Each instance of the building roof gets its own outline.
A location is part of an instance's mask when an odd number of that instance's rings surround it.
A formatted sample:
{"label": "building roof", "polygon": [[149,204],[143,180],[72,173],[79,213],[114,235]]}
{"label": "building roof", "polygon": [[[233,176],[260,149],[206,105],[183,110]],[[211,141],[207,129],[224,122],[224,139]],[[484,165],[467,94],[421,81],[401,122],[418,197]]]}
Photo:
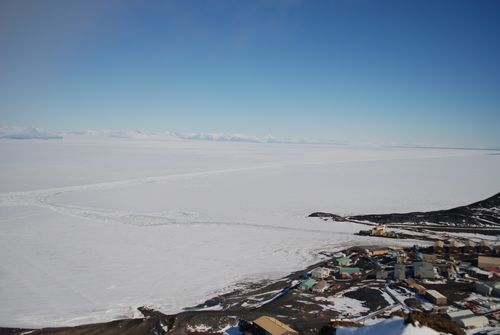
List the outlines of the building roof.
{"label": "building roof", "polygon": [[421,261],[419,262],[414,262],[413,264],[415,268],[433,268],[433,264],[429,262]]}
{"label": "building roof", "polygon": [[471,240],[467,240],[465,245],[469,247],[475,247],[477,244],[475,241]]}
{"label": "building roof", "polygon": [[444,242],[441,240],[437,240],[434,244],[435,247],[444,247]]}
{"label": "building roof", "polygon": [[387,251],[387,253],[390,249],[386,247],[367,247],[366,249],[373,252],[374,251]]}
{"label": "building roof", "polygon": [[317,283],[317,281],[311,278],[309,278],[301,282],[300,286],[303,287],[310,289],[311,288]]}
{"label": "building roof", "polygon": [[320,280],[314,287],[314,289],[321,290],[329,287],[329,284],[324,280]]}
{"label": "building roof", "polygon": [[326,277],[330,275],[330,269],[322,267],[318,267],[312,270],[311,271],[311,276],[316,279],[320,279],[324,277]]}
{"label": "building roof", "polygon": [[339,271],[341,272],[339,273],[357,273],[361,272],[359,267],[340,267]]}
{"label": "building roof", "polygon": [[269,333],[273,335],[298,335],[298,332],[293,329],[287,325],[274,318],[267,316],[262,316],[253,321],[254,323],[265,330]]}
{"label": "building roof", "polygon": [[341,258],[337,258],[336,260],[338,263],[345,262],[349,262],[352,260],[348,257],[339,257]]}
{"label": "building roof", "polygon": [[417,262],[413,264],[414,266],[414,274],[416,277],[429,278],[434,278],[435,276],[434,266],[430,263],[426,262]]}
{"label": "building roof", "polygon": [[418,290],[427,291],[427,289],[423,286],[421,284],[415,283],[412,286],[413,288]]}
{"label": "building roof", "polygon": [[404,282],[408,285],[410,285],[408,286],[412,285],[416,284],[416,281],[413,279],[411,278],[407,278],[409,279],[405,279]]}
{"label": "building roof", "polygon": [[486,271],[476,267],[469,267],[469,270],[477,274],[478,274],[490,277],[492,276],[492,273],[488,271]]}
{"label": "building roof", "polygon": [[436,299],[446,299],[446,297],[437,291],[435,290],[427,290],[426,293],[431,296],[435,298]]}
{"label": "building roof", "polygon": [[483,316],[473,316],[471,317],[459,318],[458,322],[462,327],[467,328],[474,326],[475,327],[479,327],[484,326],[489,324],[489,321],[487,317]]}
{"label": "building roof", "polygon": [[493,266],[497,267],[500,266],[500,257],[481,256],[479,256],[478,259],[478,266],[481,267]]}
{"label": "building roof", "polygon": [[476,287],[487,286],[487,287],[491,287],[493,290],[494,288],[499,289],[500,287],[500,281],[496,281],[494,282],[476,282]]}
{"label": "building roof", "polygon": [[471,310],[467,309],[463,309],[465,310],[461,310],[449,312],[446,313],[447,317],[452,320],[466,317],[473,316],[474,314]]}

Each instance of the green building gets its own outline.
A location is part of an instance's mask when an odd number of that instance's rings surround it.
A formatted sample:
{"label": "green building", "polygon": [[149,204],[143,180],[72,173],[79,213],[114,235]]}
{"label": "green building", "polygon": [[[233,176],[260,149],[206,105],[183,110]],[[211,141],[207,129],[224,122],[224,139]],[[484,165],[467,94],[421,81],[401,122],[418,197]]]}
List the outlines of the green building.
{"label": "green building", "polygon": [[351,261],[352,260],[348,257],[340,257],[342,258],[337,258],[336,261],[339,266],[346,266],[350,265]]}
{"label": "green building", "polygon": [[316,285],[317,281],[311,278],[309,278],[302,281],[301,282],[299,286],[299,288],[305,290],[309,290]]}

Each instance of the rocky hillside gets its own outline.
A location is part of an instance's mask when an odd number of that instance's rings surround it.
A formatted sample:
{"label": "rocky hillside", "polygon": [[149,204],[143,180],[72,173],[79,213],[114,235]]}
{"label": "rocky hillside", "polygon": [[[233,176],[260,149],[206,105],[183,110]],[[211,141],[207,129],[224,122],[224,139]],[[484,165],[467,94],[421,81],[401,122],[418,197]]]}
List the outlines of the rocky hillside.
{"label": "rocky hillside", "polygon": [[367,221],[375,223],[388,224],[414,224],[433,225],[463,227],[500,227],[500,193],[497,194],[487,199],[468,205],[445,210],[422,212],[382,214],[360,215],[337,219],[338,215],[317,212],[308,216],[312,217],[331,217],[337,221],[349,220],[352,221]]}

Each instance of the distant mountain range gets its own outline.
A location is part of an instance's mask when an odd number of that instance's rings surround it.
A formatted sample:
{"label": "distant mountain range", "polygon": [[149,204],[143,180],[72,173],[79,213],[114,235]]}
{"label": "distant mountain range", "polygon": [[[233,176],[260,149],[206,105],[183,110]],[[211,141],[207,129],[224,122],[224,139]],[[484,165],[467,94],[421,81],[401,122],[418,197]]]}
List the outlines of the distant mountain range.
{"label": "distant mountain range", "polygon": [[25,139],[43,139],[47,140],[52,139],[62,139],[62,136],[45,131],[38,128],[27,128],[5,127],[0,127],[0,139],[18,139],[16,140]]}
{"label": "distant mountain range", "polygon": [[276,137],[271,135],[255,136],[238,133],[210,132],[177,132],[173,131],[155,132],[147,132],[136,130],[132,131],[126,130],[91,130],[60,132],[51,132],[37,128],[4,127],[0,126],[0,139],[10,139],[17,140],[38,139],[49,140],[75,137],[106,138],[114,138],[143,140],[166,141],[206,141],[225,142],[258,143],[295,144],[348,145],[370,147],[410,148],[423,149],[448,149],[471,150],[480,150],[500,152],[500,148],[476,147],[440,146],[432,146],[417,144],[406,144],[402,145],[393,143],[389,144],[377,143],[351,143],[329,140],[320,139],[284,138]]}
{"label": "distant mountain range", "polygon": [[172,141],[179,140],[204,141],[233,142],[260,143],[309,144],[343,144],[338,142],[328,141],[312,140],[289,138],[278,138],[271,135],[259,136],[254,136],[238,133],[200,132],[178,132],[168,131],[155,133],[153,132],[111,130],[90,130],[53,133],[36,128],[0,127],[0,139],[60,139],[75,136],[104,137],[131,139],[144,139]]}
{"label": "distant mountain range", "polygon": [[259,136],[254,136],[238,133],[206,132],[180,132],[168,131],[156,133],[151,133],[139,131],[92,131],[71,132],[66,135],[79,135],[104,136],[118,138],[135,138],[163,140],[183,140],[206,141],[231,142],[262,143],[274,143],[307,144],[342,144],[331,141],[310,140],[290,138],[278,138],[271,135]]}
{"label": "distant mountain range", "polygon": [[333,214],[321,212],[311,213],[309,217],[320,217],[331,218],[337,221],[360,221],[383,224],[408,224],[431,225],[463,227],[500,227],[500,192],[493,196],[484,200],[471,204],[450,209],[425,212],[393,213],[389,214],[374,214],[343,217]]}

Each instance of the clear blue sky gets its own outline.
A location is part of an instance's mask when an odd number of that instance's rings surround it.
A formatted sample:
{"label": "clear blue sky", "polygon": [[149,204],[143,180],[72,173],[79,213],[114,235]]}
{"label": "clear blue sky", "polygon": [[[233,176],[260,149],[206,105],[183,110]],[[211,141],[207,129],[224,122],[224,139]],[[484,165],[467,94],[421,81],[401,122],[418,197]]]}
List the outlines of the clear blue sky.
{"label": "clear blue sky", "polygon": [[51,130],[114,129],[241,132],[249,134],[328,139],[354,142],[500,147],[500,1],[421,0],[265,1],[188,1],[100,1],[1,0],[0,5],[0,123],[4,125],[41,127]]}

